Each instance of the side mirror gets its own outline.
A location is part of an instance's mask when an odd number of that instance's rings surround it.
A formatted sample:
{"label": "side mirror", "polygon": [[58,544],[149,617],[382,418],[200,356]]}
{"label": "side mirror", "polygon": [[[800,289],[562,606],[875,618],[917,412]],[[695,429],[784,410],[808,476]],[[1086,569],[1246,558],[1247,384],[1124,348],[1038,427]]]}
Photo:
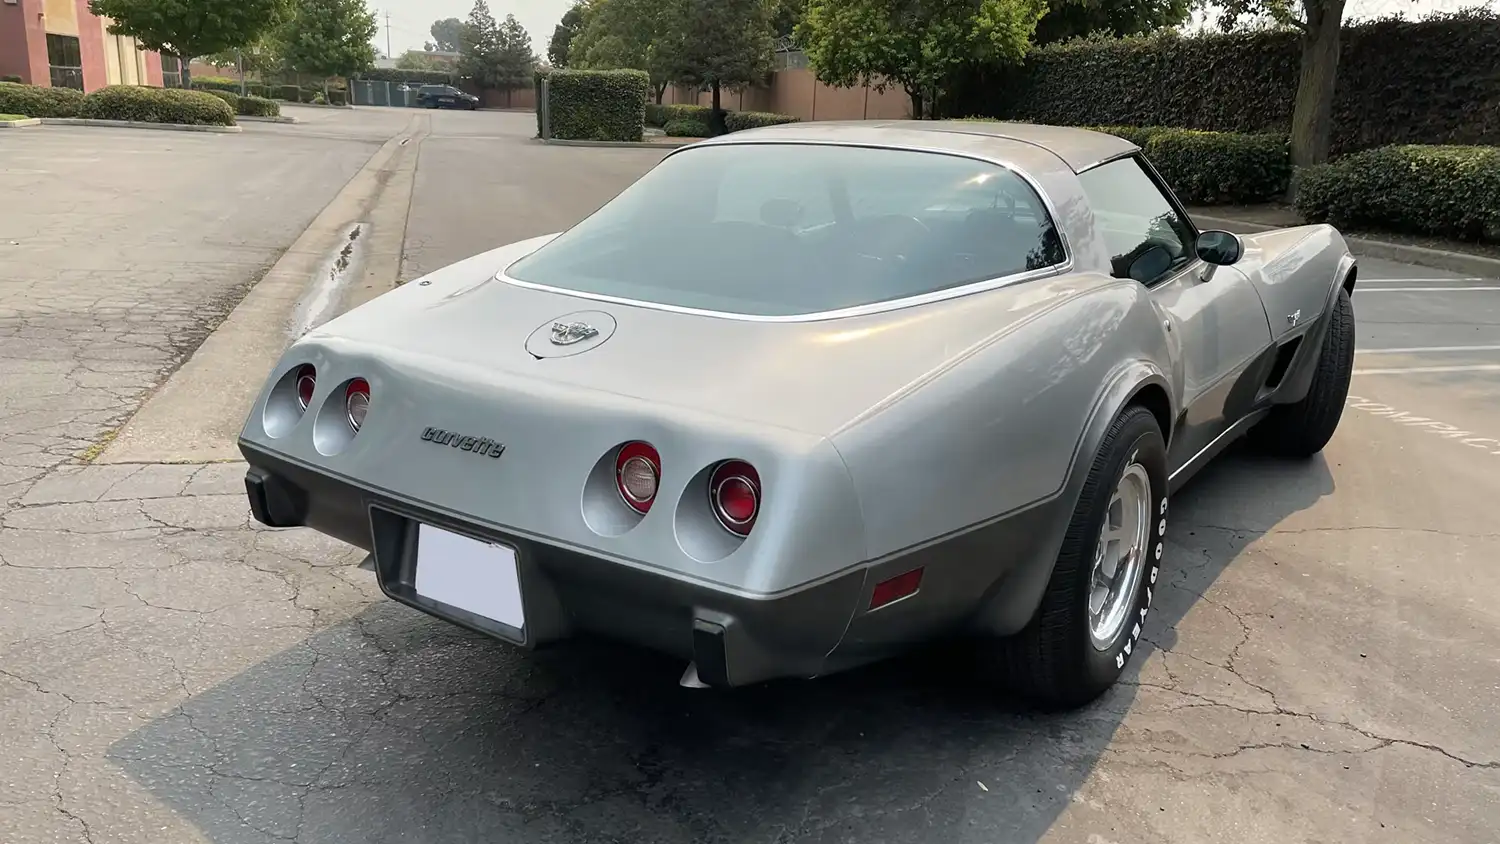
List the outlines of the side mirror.
{"label": "side mirror", "polygon": [[1195,246],[1197,256],[1202,260],[1212,265],[1225,266],[1233,264],[1239,260],[1243,253],[1243,243],[1237,235],[1224,231],[1211,230],[1203,232],[1198,236]]}

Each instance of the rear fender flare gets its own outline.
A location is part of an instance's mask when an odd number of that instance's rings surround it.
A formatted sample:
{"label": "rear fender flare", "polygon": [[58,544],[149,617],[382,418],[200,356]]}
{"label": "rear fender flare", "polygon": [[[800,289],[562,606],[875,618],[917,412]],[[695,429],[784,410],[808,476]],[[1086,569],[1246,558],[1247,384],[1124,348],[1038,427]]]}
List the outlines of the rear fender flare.
{"label": "rear fender flare", "polygon": [[1164,409],[1146,404],[1164,425],[1163,438],[1169,442],[1178,412],[1171,383],[1165,374],[1156,364],[1138,359],[1121,366],[1099,395],[1083,428],[1066,479],[1057,496],[1050,501],[1038,505],[1047,539],[1030,558],[1019,561],[1009,573],[990,588],[982,602],[974,627],[982,634],[1001,636],[1013,635],[1025,627],[1035,615],[1052,574],[1068,526],[1097,453],[1110,427],[1127,406],[1140,402],[1138,397],[1149,388],[1159,388],[1166,394],[1169,407]]}

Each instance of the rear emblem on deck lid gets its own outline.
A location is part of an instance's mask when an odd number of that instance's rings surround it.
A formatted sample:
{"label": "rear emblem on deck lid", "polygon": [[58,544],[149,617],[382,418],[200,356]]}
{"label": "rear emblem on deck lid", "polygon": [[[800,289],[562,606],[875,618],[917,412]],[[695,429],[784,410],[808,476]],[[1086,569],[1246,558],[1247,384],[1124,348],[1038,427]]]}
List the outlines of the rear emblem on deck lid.
{"label": "rear emblem on deck lid", "polygon": [[597,336],[599,332],[595,327],[583,322],[559,322],[552,323],[550,338],[552,344],[562,346],[572,345]]}

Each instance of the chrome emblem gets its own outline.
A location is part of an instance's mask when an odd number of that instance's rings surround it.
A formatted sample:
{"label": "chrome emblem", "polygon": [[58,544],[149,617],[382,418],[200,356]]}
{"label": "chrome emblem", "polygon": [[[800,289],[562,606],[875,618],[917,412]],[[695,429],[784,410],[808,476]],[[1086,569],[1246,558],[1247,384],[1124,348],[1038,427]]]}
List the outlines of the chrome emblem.
{"label": "chrome emblem", "polygon": [[1300,320],[1301,313],[1300,309],[1287,315],[1287,321],[1290,326],[1296,326]]}
{"label": "chrome emblem", "polygon": [[565,323],[554,322],[551,327],[550,340],[552,344],[561,346],[572,345],[597,336],[599,331],[586,323],[580,322]]}

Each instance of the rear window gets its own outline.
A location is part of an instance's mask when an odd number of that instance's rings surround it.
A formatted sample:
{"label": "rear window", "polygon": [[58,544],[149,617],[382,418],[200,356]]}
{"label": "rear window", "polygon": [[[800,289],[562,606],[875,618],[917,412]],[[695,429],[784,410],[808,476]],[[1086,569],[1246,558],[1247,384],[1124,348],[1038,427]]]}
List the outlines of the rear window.
{"label": "rear window", "polygon": [[660,304],[758,316],[786,316],[831,311],[905,298],[1056,265],[1065,259],[1054,223],[1036,192],[1014,172],[987,162],[937,153],[813,144],[743,144],[686,149],[668,158],[594,214],[506,270],[513,279],[564,289]]}

